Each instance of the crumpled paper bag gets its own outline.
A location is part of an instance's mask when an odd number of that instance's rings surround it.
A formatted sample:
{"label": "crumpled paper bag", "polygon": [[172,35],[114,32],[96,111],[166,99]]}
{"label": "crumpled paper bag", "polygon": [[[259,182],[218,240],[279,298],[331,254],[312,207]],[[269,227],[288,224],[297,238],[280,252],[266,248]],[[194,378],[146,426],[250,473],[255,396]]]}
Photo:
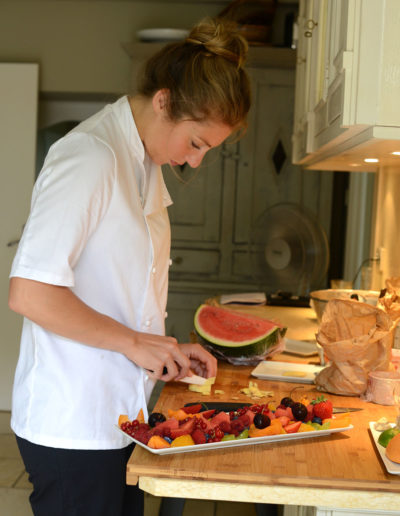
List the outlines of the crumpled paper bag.
{"label": "crumpled paper bag", "polygon": [[393,339],[393,324],[390,316],[378,308],[355,300],[343,300],[335,299],[328,302],[322,318],[321,324],[317,337],[317,342],[321,345],[326,356],[331,363],[316,376],[315,382],[318,389],[337,394],[353,396],[362,394],[366,391],[369,372],[377,370],[384,371],[389,369]]}
{"label": "crumpled paper bag", "polygon": [[385,284],[386,288],[382,291],[377,303],[377,306],[389,315],[393,321],[399,321],[400,317],[400,278],[396,277],[386,279]]}

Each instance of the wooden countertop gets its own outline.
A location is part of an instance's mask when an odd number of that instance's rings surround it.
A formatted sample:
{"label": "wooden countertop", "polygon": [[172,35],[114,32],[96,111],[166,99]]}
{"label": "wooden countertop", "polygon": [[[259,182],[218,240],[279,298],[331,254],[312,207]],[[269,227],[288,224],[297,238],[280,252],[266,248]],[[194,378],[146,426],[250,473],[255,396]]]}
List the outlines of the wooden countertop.
{"label": "wooden countertop", "polygon": [[[329,396],[335,406],[360,407],[364,410],[352,414],[353,430],[317,438],[216,450],[160,456],[154,455],[137,446],[130,459],[127,468],[127,483],[136,484],[138,480],[141,488],[157,496],[184,496],[190,498],[227,499],[238,501],[345,507],[358,507],[394,510],[400,506],[400,476],[388,474],[375,448],[369,429],[369,423],[385,416],[390,420],[395,420],[396,408],[361,401],[359,397]],[[273,391],[277,402],[299,384],[255,379],[250,374],[253,367],[235,366],[220,362],[217,377],[213,390],[222,390],[225,394],[206,397],[189,391],[186,385],[177,383],[166,384],[154,410],[166,413],[169,408],[178,408],[189,402],[202,401],[235,401],[251,402],[250,398],[239,392],[240,388],[248,386],[250,380],[256,381],[260,389]],[[309,398],[314,397],[317,393],[314,385],[303,384],[300,393],[307,393]],[[232,400],[232,396],[240,399]]]}

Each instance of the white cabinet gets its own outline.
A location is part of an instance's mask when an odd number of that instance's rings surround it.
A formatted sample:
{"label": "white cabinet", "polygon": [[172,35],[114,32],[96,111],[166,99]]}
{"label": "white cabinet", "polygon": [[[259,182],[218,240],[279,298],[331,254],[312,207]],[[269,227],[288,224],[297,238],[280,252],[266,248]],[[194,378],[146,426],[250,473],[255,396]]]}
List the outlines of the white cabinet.
{"label": "white cabinet", "polygon": [[[400,150],[400,102],[399,87],[400,65],[400,19],[397,0],[300,0],[298,21],[299,33],[296,72],[295,117],[293,140],[293,162],[308,168],[331,170],[376,171],[380,165],[400,165],[400,157],[391,153]],[[366,163],[364,158],[378,158],[380,162]]]}

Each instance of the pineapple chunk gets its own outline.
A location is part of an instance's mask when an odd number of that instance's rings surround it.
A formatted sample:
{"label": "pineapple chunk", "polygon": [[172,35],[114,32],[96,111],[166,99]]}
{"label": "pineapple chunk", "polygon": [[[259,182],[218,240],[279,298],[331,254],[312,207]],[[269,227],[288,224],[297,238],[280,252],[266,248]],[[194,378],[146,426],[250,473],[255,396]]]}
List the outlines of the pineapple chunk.
{"label": "pineapple chunk", "polygon": [[206,378],[206,382],[203,385],[191,384],[188,385],[188,389],[193,392],[201,393],[203,395],[210,395],[211,393],[211,387],[215,382],[216,377],[212,377],[207,379]]}
{"label": "pineapple chunk", "polygon": [[250,381],[249,386],[244,388],[240,389],[240,392],[254,399],[257,399],[265,397],[271,397],[274,395],[273,391],[264,391],[259,389],[257,383],[255,382]]}

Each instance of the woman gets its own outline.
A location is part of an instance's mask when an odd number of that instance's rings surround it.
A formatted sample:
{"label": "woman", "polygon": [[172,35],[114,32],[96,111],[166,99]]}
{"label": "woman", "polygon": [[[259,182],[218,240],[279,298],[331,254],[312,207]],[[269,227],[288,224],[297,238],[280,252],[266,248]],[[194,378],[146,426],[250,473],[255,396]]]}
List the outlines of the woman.
{"label": "woman", "polygon": [[195,27],[185,41],[168,45],[149,60],[137,96],[122,98],[79,125],[51,148],[34,188],[31,210],[11,271],[9,307],[24,316],[20,355],[15,376],[11,424],[34,489],[30,499],[35,515],[97,515],[142,514],[142,503],[139,490],[125,487],[126,464],[132,449],[125,437],[113,427],[120,413],[135,417],[141,408],[147,413],[146,406],[155,380],[176,380],[194,372],[209,377],[216,375],[217,361],[198,344],[178,344],[175,339],[163,335],[170,245],[170,227],[166,208],[171,202],[161,175],[161,164],[199,166],[207,151],[219,145],[234,132],[244,127],[249,107],[249,82],[243,66],[248,44],[231,28],[213,20],[206,20]]}

